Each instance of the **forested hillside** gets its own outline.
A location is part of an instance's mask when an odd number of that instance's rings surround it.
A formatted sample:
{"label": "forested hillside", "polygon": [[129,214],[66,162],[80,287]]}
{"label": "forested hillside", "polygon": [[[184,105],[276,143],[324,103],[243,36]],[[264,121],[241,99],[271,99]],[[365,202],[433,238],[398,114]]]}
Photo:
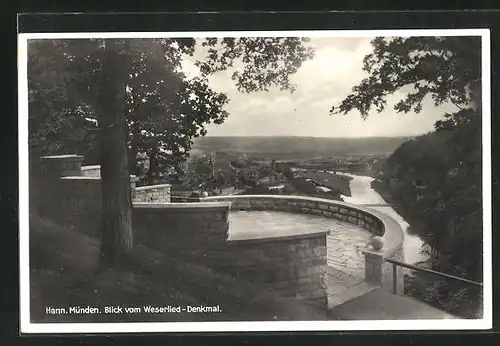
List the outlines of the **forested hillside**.
{"label": "forested hillside", "polygon": [[414,231],[419,233],[432,250],[431,255],[438,269],[482,281],[482,227],[481,138],[480,117],[471,122],[453,130],[442,130],[425,135],[403,144],[388,158],[384,170],[383,182],[389,187],[393,199],[407,215]]}
{"label": "forested hillside", "polygon": [[[373,187],[386,197],[410,224],[413,232],[419,234],[426,244],[429,252],[429,260],[427,264],[434,270],[482,282],[483,278],[483,248],[481,135],[480,118],[476,117],[473,121],[452,130],[441,130],[419,137],[400,146],[387,160],[379,183],[373,183]],[[474,287],[467,287],[459,283],[415,272],[409,279],[407,286],[407,293],[453,313],[467,317],[479,316],[481,292]]]}

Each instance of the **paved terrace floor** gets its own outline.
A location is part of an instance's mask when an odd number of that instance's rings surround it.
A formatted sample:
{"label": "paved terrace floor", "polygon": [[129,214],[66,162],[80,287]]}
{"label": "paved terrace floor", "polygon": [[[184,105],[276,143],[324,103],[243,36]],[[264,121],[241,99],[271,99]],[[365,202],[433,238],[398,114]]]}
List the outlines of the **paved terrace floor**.
{"label": "paved terrace floor", "polygon": [[335,295],[359,283],[364,280],[364,257],[360,250],[365,246],[370,238],[370,234],[354,225],[333,219],[312,215],[273,211],[232,211],[230,217],[230,225],[229,236],[244,233],[272,233],[287,234],[301,230],[330,231],[327,241],[328,287],[329,295]]}

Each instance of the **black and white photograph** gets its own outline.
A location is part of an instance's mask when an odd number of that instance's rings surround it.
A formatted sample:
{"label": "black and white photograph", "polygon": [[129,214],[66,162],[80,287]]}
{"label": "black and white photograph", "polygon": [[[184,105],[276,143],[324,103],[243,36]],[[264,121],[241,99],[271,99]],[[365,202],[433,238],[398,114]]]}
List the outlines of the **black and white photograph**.
{"label": "black and white photograph", "polygon": [[488,29],[201,32],[19,34],[19,129],[21,328],[22,333],[395,330],[489,329],[492,324],[491,231],[490,46]]}

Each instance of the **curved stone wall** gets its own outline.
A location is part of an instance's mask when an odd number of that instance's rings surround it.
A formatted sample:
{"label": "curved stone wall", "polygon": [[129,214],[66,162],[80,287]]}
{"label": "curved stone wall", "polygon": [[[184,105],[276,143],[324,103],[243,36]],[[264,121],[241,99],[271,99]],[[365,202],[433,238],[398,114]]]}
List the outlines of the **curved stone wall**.
{"label": "curved stone wall", "polygon": [[388,257],[392,257],[401,250],[403,242],[404,233],[400,226],[387,215],[358,206],[339,201],[311,197],[295,196],[259,195],[235,195],[231,196],[214,196],[201,199],[202,202],[227,201],[231,202],[231,210],[266,210],[281,211],[297,213],[303,213],[338,219],[358,226],[370,232],[371,234],[383,237],[385,243],[385,247],[383,251],[383,256]]}
{"label": "curved stone wall", "polygon": [[327,273],[326,250],[326,237],[329,232],[310,230],[303,232],[278,236],[263,234],[240,238],[228,239],[230,202],[226,201],[202,202],[204,203],[158,203],[134,202],[133,214],[134,240],[138,244],[174,255],[190,262],[194,261],[220,272],[224,272],[246,281],[264,284],[278,295],[311,301],[322,306],[326,306],[326,277]]}
{"label": "curved stone wall", "polygon": [[327,305],[327,257],[326,239],[328,232],[320,232],[316,231],[301,235],[252,239],[240,239],[226,242],[225,246],[213,250],[207,257],[215,269],[254,283],[260,283],[272,289],[273,293],[280,296],[309,301],[324,307]]}

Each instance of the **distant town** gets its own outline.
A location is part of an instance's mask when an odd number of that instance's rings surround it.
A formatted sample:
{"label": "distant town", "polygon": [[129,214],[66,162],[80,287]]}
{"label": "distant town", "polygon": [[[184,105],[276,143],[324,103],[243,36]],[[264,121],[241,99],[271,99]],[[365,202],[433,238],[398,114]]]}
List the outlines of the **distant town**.
{"label": "distant town", "polygon": [[[258,154],[249,155],[228,151],[202,152],[192,153],[188,161],[176,169],[171,168],[154,183],[171,183],[172,202],[179,202],[194,201],[205,192],[210,196],[238,194],[269,194],[307,196],[324,198],[336,200],[342,200],[342,196],[350,196],[349,182],[351,178],[342,173],[348,173],[366,175],[375,177],[379,173],[379,168],[386,158],[386,155],[336,157],[293,160],[267,159]],[[143,164],[146,170],[148,163],[146,159]]]}

